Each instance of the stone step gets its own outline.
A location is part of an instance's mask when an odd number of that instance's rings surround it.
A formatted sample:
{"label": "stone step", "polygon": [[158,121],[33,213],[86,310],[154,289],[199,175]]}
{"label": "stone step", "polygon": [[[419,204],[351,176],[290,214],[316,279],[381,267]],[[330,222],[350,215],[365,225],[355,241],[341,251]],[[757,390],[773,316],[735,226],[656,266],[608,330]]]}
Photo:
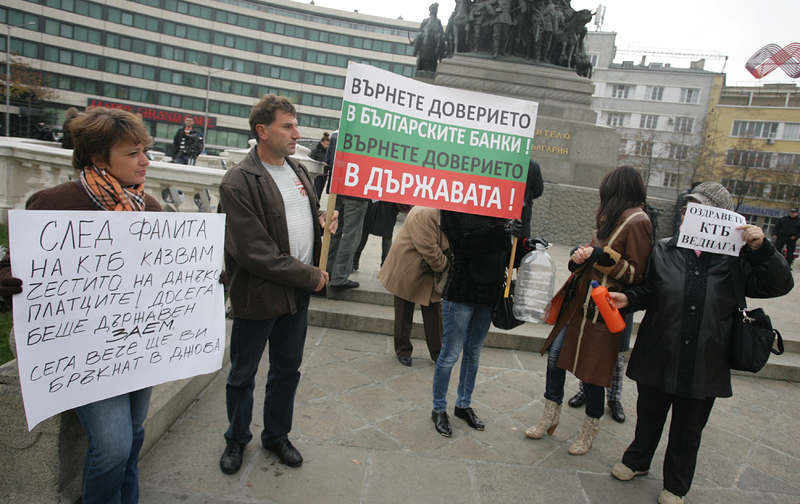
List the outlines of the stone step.
{"label": "stone step", "polygon": [[[350,331],[371,333],[392,336],[394,323],[394,308],[385,304],[371,304],[364,300],[392,297],[384,290],[382,295],[378,289],[384,287],[359,280],[365,288],[352,289],[338,293],[342,299],[335,299],[316,296],[312,297],[309,309],[309,325]],[[552,327],[547,324],[526,323],[511,330],[498,329],[492,325],[486,339],[485,346],[493,348],[502,348],[535,352],[540,350]],[[785,341],[786,352],[780,356],[772,355],[767,365],[756,375],[759,377],[782,380],[800,381],[800,353],[795,342]],[[411,338],[424,340],[424,332],[420,310],[415,310]],[[633,346],[641,315],[635,323],[631,344]],[[747,375],[751,373],[736,372],[734,373]]]}

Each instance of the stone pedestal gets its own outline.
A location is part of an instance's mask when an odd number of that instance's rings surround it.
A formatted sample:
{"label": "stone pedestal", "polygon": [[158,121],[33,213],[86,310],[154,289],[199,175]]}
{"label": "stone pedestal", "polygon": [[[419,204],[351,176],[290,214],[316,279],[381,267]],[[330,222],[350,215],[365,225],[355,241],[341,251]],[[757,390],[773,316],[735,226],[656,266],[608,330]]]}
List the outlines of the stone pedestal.
{"label": "stone pedestal", "polygon": [[435,85],[445,86],[539,102],[536,132],[533,142],[532,158],[540,164],[544,180],[548,182],[596,188],[605,173],[616,166],[621,136],[613,129],[596,125],[596,114],[591,108],[594,86],[589,79],[578,76],[573,70],[542,64],[535,64],[520,58],[505,58],[493,59],[484,53],[466,53],[442,60],[437,69]]}

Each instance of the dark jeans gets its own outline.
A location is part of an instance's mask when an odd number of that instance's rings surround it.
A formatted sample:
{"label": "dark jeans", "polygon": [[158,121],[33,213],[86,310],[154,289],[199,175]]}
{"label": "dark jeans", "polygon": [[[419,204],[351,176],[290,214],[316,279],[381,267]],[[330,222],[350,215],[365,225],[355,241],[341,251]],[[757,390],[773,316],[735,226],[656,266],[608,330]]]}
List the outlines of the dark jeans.
{"label": "dark jeans", "polygon": [[637,421],[634,440],[623,455],[622,462],[629,468],[635,471],[649,470],[651,462],[660,440],[668,411],[672,408],[672,417],[669,433],[669,439],[663,467],[664,488],[678,496],[685,496],[691,487],[695,470],[702,433],[714,404],[715,398],[695,399],[681,397],[664,392],[654,387],[638,384]]}
{"label": "dark jeans", "polygon": [[231,367],[226,386],[227,413],[230,425],[224,436],[227,442],[247,443],[253,438],[249,427],[252,419],[255,376],[265,347],[269,341],[269,362],[263,414],[264,428],[261,437],[263,445],[269,445],[288,438],[292,425],[294,399],[300,376],[299,368],[302,361],[304,345],[307,331],[309,292],[297,290],[297,312],[265,320],[233,319],[230,349]]}
{"label": "dark jeans", "polygon": [[796,240],[792,240],[790,236],[778,235],[775,243],[775,247],[782,255],[784,246],[786,247],[787,251],[786,256],[787,262],[791,265],[794,258],[794,254],[796,246]]}
{"label": "dark jeans", "polygon": [[139,502],[138,474],[138,465],[139,455],[145,436],[143,424],[149,407],[151,387],[87,404],[74,409],[87,436],[89,447],[85,461],[82,480],[82,504],[135,504]]}
{"label": "dark jeans", "polygon": [[[566,376],[566,370],[557,367],[558,360],[563,344],[568,325],[564,327],[552,343],[548,350],[548,361],[546,375],[546,385],[544,397],[559,404],[562,404],[564,395],[564,388]],[[583,386],[586,402],[585,414],[592,418],[601,418],[604,412],[604,387],[586,383]]]}

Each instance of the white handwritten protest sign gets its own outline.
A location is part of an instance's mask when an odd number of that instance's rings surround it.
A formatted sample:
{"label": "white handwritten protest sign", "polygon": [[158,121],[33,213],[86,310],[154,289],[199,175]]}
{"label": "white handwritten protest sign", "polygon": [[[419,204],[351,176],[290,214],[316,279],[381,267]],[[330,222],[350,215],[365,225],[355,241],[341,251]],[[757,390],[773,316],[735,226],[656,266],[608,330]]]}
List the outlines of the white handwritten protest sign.
{"label": "white handwritten protest sign", "polygon": [[13,297],[13,314],[21,385],[29,430],[50,416],[75,407],[161,383],[211,372],[221,368],[225,344],[224,292],[218,281],[223,262],[225,216],[220,214],[128,212],[9,211],[9,238],[13,275],[23,280],[23,292]]}
{"label": "white handwritten protest sign", "polygon": [[535,102],[427,84],[367,65],[349,62],[331,188],[333,193],[505,218],[520,218],[538,106]]}
{"label": "white handwritten protest sign", "polygon": [[746,219],[738,213],[710,206],[693,203],[689,203],[680,230],[677,247],[679,247],[734,256],[738,256],[741,249],[745,242],[742,237],[742,231],[735,228],[748,223]]}

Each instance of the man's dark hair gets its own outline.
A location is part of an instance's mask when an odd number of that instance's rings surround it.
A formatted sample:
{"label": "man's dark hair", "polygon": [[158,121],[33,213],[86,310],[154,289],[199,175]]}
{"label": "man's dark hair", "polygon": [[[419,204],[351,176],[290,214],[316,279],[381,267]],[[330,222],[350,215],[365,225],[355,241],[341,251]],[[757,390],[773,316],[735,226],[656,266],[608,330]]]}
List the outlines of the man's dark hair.
{"label": "man's dark hair", "polygon": [[291,101],[287,98],[278,96],[271,94],[267,94],[261,98],[259,102],[252,108],[249,117],[250,128],[254,138],[259,142],[259,137],[256,128],[257,124],[263,124],[269,126],[275,119],[275,114],[278,109],[295,116],[297,115],[296,110]]}

